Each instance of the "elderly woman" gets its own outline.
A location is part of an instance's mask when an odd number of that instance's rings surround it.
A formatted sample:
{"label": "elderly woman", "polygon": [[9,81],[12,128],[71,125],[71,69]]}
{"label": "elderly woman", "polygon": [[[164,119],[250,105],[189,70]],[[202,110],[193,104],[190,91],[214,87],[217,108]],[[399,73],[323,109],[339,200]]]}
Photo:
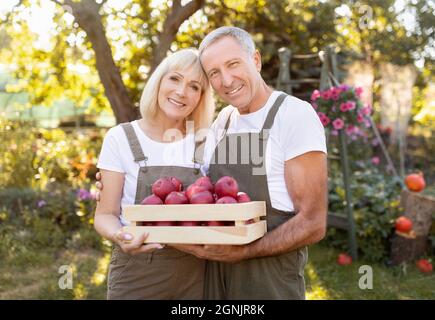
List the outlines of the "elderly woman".
{"label": "elderly woman", "polygon": [[[130,234],[122,233],[122,226],[129,224],[123,217],[122,208],[127,205],[138,204],[151,193],[151,184],[162,176],[177,176],[186,184],[191,184],[201,176],[200,165],[201,160],[195,151],[198,146],[195,139],[195,134],[187,130],[187,122],[192,120],[196,133],[202,128],[208,128],[214,114],[214,104],[209,83],[201,67],[197,51],[193,49],[183,49],[167,57],[156,69],[149,79],[143,91],[140,103],[141,119],[115,126],[108,131],[105,137],[97,166],[101,172],[101,181],[104,185],[95,214],[95,228],[99,234],[113,242],[113,248],[108,277],[108,299],[202,299],[204,282],[205,261],[175,249],[156,244],[144,244],[147,234],[135,238]],[[168,136],[174,139],[168,142]]]}

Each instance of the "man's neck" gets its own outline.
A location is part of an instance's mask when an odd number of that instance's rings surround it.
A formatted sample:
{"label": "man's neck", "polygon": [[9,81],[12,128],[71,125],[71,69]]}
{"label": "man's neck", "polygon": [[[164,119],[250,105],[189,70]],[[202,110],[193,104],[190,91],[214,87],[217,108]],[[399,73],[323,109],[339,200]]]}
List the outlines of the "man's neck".
{"label": "man's neck", "polygon": [[249,114],[257,111],[263,107],[264,106],[271,95],[273,91],[273,89],[268,86],[267,85],[264,81],[262,81],[254,97],[249,105],[242,109],[238,109],[240,114]]}

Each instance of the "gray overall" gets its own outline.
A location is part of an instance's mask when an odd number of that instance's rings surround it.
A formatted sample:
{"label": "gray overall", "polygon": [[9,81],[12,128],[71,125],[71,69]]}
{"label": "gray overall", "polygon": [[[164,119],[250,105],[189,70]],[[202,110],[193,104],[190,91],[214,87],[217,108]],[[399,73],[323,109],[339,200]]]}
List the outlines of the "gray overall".
{"label": "gray overall", "polygon": [[[114,245],[109,267],[107,299],[203,299],[203,294],[205,270],[205,261],[194,256],[168,247],[149,253],[131,255],[123,252],[118,245]],[[131,123],[124,123],[122,126],[127,136],[132,153],[139,169],[135,200],[135,204],[141,203],[142,199],[151,194],[151,186],[153,182],[164,176],[174,176],[179,178],[185,186],[189,185],[202,175],[199,168],[191,168],[175,166],[146,166],[147,158],[144,154]],[[195,149],[194,161],[196,165],[202,156],[195,151],[199,148],[197,142]]]}
{"label": "gray overall", "polygon": [[[307,248],[305,247],[291,252],[275,256],[256,258],[243,261],[235,264],[207,261],[206,274],[205,299],[305,299],[305,292],[304,269],[307,259]],[[240,190],[246,192],[253,200],[266,202],[267,217],[267,230],[271,231],[294,216],[295,212],[286,212],[272,208],[266,174],[253,174],[253,169],[258,167],[251,159],[255,159],[253,143],[259,142],[259,153],[265,160],[265,153],[269,130],[273,125],[276,114],[286,95],[282,94],[277,99],[271,108],[264,123],[262,130],[258,133],[242,133],[226,134],[216,147],[209,171],[210,178],[215,182],[222,176],[233,176],[238,182]],[[247,156],[242,154],[241,143],[237,143],[237,150],[231,149],[235,146],[230,144],[230,139],[237,138],[239,142],[249,138],[249,161],[246,161]],[[229,158],[234,156],[234,151],[237,151],[237,163],[231,165]],[[229,126],[231,115],[229,115],[225,128],[225,134]],[[225,163],[218,163],[218,160],[227,157]],[[224,157],[218,157],[221,152],[225,152]],[[265,167],[265,162],[260,165]]]}

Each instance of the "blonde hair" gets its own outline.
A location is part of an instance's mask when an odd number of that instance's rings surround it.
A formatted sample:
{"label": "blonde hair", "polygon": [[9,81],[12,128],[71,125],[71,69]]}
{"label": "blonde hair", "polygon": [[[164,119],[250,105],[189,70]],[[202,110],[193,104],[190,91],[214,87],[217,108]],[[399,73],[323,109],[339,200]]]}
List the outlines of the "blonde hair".
{"label": "blonde hair", "polygon": [[201,98],[198,105],[186,119],[188,121],[194,121],[194,128],[196,133],[200,129],[209,127],[213,119],[215,109],[215,105],[210,85],[200,63],[198,50],[189,48],[187,49],[182,49],[170,55],[163,60],[151,75],[146,84],[141,97],[140,104],[140,112],[143,119],[153,119],[157,115],[158,109],[158,95],[162,78],[169,72],[174,70],[181,71],[192,69],[199,75],[199,80],[202,89]]}

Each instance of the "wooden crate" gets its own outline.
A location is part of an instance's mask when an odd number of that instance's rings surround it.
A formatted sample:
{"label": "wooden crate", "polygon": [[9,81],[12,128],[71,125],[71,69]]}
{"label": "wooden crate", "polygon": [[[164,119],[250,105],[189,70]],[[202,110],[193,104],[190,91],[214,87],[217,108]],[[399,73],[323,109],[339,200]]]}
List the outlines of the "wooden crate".
{"label": "wooden crate", "polygon": [[[145,231],[150,233],[145,243],[160,243],[165,244],[169,243],[188,244],[247,244],[263,236],[267,230],[266,221],[259,218],[266,215],[265,205],[265,201],[252,201],[252,202],[232,204],[199,204],[177,205],[131,205],[124,208],[123,214],[126,220],[131,221],[131,226],[124,226],[124,231],[130,233],[136,237]],[[235,221],[235,226],[139,226],[137,222],[143,222],[145,221]],[[246,224],[251,218],[255,222]]]}

